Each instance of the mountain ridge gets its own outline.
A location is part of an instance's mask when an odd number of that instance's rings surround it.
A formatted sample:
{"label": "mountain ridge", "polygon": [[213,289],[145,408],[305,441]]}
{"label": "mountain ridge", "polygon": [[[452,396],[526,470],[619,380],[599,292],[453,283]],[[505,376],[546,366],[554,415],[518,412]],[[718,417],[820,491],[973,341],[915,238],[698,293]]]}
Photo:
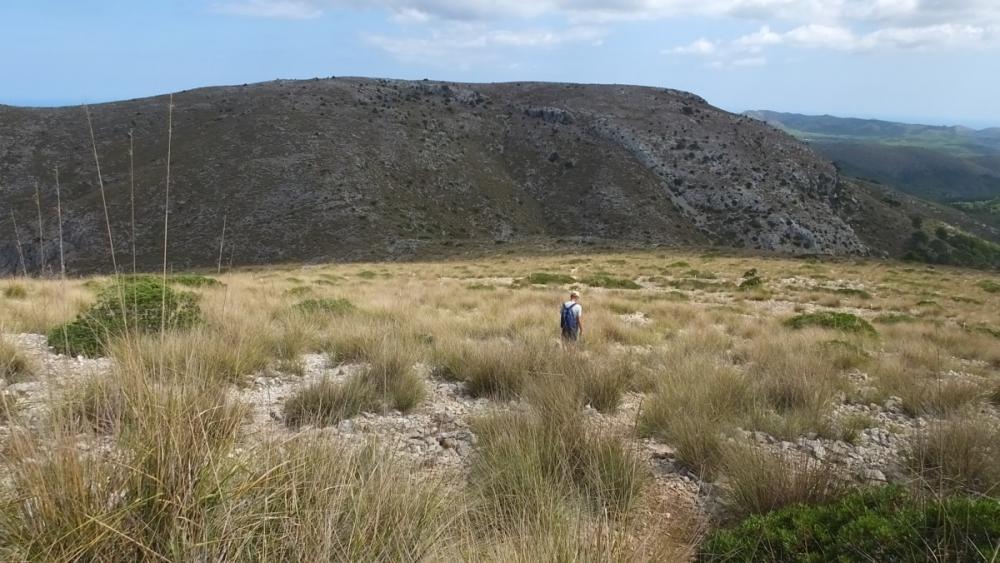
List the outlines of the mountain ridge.
{"label": "mountain ridge", "polygon": [[[174,94],[169,249],[172,269],[215,266],[220,255],[237,265],[293,261],[406,259],[454,246],[550,239],[678,246],[718,245],[792,254],[897,255],[908,233],[871,229],[871,222],[904,225],[922,204],[887,204],[879,189],[848,180],[805,145],[766,124],[710,106],[698,95],[664,88],[536,82],[477,84],[358,78],[334,78],[201,88]],[[75,272],[108,270],[110,249],[85,115],[80,107],[37,108],[0,107],[0,198],[19,220],[22,250],[29,270],[51,269],[57,251],[52,168],[60,167],[67,265]],[[90,107],[101,163],[116,254],[131,255],[128,138],[135,139],[136,259],[139,269],[157,269],[163,256],[163,201],[167,129],[166,95]],[[10,224],[0,236],[0,273],[17,271],[20,258]],[[34,184],[40,185],[44,241],[38,241]],[[223,223],[228,227],[224,247],[219,249]]]}

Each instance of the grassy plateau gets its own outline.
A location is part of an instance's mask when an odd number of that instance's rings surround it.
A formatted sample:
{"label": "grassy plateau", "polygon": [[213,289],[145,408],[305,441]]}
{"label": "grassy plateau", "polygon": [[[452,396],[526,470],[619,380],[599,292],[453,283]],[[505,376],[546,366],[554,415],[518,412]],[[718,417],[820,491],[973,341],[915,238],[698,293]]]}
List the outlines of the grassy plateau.
{"label": "grassy plateau", "polygon": [[[0,561],[600,561],[997,560],[1000,530],[982,523],[995,514],[1000,491],[1000,300],[995,275],[963,269],[848,260],[800,260],[653,250],[647,252],[515,254],[422,263],[286,266],[197,275],[0,280],[0,376],[4,380],[0,437]],[[559,306],[573,288],[582,292],[584,333],[578,346],[564,346],[558,337]]]}

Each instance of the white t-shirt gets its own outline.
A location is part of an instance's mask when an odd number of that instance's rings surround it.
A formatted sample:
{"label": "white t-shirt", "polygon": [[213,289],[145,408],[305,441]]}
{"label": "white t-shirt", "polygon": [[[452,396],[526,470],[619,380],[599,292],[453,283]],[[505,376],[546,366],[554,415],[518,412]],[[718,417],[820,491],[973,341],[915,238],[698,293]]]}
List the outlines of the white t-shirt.
{"label": "white t-shirt", "polygon": [[568,301],[563,304],[563,308],[568,308],[572,306],[572,312],[574,316],[575,316],[578,320],[582,312],[582,307],[579,303],[575,303],[572,301]]}

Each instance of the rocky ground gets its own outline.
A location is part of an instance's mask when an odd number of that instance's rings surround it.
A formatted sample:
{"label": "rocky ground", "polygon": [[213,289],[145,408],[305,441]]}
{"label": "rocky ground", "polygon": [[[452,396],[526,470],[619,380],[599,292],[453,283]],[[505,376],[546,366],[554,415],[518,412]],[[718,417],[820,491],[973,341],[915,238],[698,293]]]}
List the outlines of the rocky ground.
{"label": "rocky ground", "polygon": [[[232,388],[233,396],[251,407],[244,434],[249,443],[271,437],[288,438],[301,434],[312,434],[336,440],[377,440],[380,444],[425,471],[463,476],[475,451],[477,439],[469,424],[476,417],[501,410],[524,408],[520,402],[505,403],[467,396],[461,383],[447,382],[431,377],[429,367],[417,366],[428,377],[429,397],[412,412],[365,413],[334,426],[289,428],[282,419],[283,402],[299,387],[326,378],[341,382],[363,366],[355,365],[332,365],[324,354],[308,354],[301,357],[302,376],[269,371],[250,378],[250,385]],[[867,421],[849,441],[810,434],[789,442],[762,432],[743,432],[746,438],[769,450],[804,457],[840,468],[846,477],[861,484],[903,480],[899,457],[913,434],[928,424],[928,419],[906,415],[898,398],[890,398],[882,404],[841,404],[835,410],[833,420],[855,417]],[[111,360],[74,358],[53,354],[42,334],[4,334],[34,364],[36,375],[32,380],[5,385],[2,393],[16,401],[20,420],[32,426],[43,423],[50,404],[66,386],[111,370]],[[635,440],[636,448],[644,452],[655,475],[655,496],[688,517],[708,518],[716,505],[717,484],[706,483],[679,463],[671,446],[651,439]],[[595,426],[630,439],[644,395],[628,392],[615,414],[603,414],[587,407],[587,420]],[[623,316],[627,322],[641,324],[648,321],[641,312]],[[851,376],[857,386],[864,387],[868,375],[857,371]]]}

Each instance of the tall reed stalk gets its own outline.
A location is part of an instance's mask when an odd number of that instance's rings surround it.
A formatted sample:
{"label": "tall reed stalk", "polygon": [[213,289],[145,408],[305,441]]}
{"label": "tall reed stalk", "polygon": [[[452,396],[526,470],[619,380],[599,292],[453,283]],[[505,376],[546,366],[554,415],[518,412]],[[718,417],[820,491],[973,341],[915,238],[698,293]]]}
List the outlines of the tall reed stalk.
{"label": "tall reed stalk", "polygon": [[43,220],[41,208],[39,184],[36,180],[35,185],[35,199],[38,221],[38,238],[39,260],[39,275],[44,277],[45,267],[45,252],[44,241]]}
{"label": "tall reed stalk", "polygon": [[134,159],[134,140],[133,131],[131,128],[128,133],[129,141],[129,149],[128,153],[129,157],[130,194],[131,230],[132,270],[134,276],[137,272],[136,234],[135,205]]}
{"label": "tall reed stalk", "polygon": [[58,165],[54,168],[57,202],[57,213],[59,244],[60,270],[60,278],[65,281],[65,267],[63,235],[63,227],[61,211],[61,192]]}
{"label": "tall reed stalk", "polygon": [[14,213],[11,210],[10,215],[13,226],[17,251],[18,251],[19,259],[23,277],[27,277],[28,276],[22,247],[19,235],[19,231]]}

